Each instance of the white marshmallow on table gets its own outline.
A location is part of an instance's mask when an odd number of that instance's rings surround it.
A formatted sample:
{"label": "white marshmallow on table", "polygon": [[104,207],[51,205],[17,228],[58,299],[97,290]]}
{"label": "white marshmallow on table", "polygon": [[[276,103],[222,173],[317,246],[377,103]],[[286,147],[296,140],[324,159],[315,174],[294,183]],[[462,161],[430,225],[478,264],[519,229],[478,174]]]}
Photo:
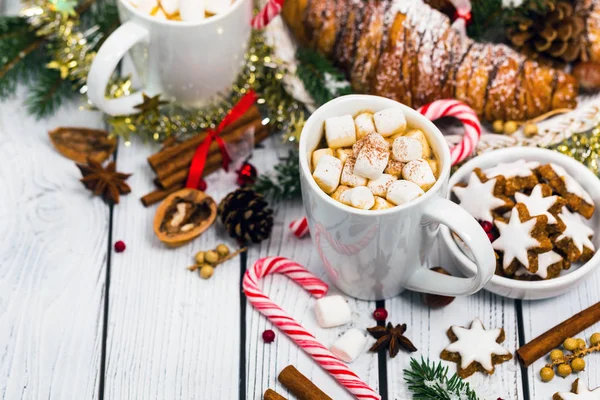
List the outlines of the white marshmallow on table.
{"label": "white marshmallow on table", "polygon": [[389,149],[389,144],[380,134],[376,133],[372,133],[364,137],[356,142],[352,147],[354,157],[357,157],[360,151],[365,145],[369,144],[379,146],[382,148]]}
{"label": "white marshmallow on table", "polygon": [[351,311],[345,299],[339,295],[332,295],[316,300],[315,307],[315,313],[317,321],[322,328],[329,328],[344,325],[351,322]]}
{"label": "white marshmallow on table", "polygon": [[206,11],[210,13],[211,14],[219,14],[224,12],[228,10],[231,5],[231,0],[206,0]]}
{"label": "white marshmallow on table", "polygon": [[339,201],[347,205],[360,209],[367,210],[372,208],[374,204],[374,197],[371,191],[365,186],[360,186],[358,187],[352,188],[345,191],[339,196]]}
{"label": "white marshmallow on table", "polygon": [[180,8],[180,4],[179,0],[160,0],[160,4],[162,8],[167,15],[171,15],[177,12]]}
{"label": "white marshmallow on table", "polygon": [[375,196],[375,203],[371,210],[382,210],[392,208],[394,207],[394,204],[390,203],[386,199],[381,197]]}
{"label": "white marshmallow on table", "polygon": [[386,195],[386,199],[392,203],[396,205],[401,205],[409,202],[417,198],[425,193],[419,186],[412,182],[404,180],[399,180],[392,183],[389,187]]}
{"label": "white marshmallow on table", "polygon": [[397,179],[395,176],[388,174],[383,173],[379,178],[374,180],[370,180],[367,184],[367,186],[375,196],[385,197],[387,193],[387,190],[390,184]]}
{"label": "white marshmallow on table", "polygon": [[420,142],[416,139],[411,137],[402,136],[397,138],[393,141],[392,148],[392,158],[397,161],[403,162],[407,162],[416,159],[422,158],[422,146]]}
{"label": "white marshmallow on table", "polygon": [[356,131],[354,121],[351,115],[343,115],[345,116],[332,117],[325,119],[325,134],[328,147],[333,148],[348,147],[353,145],[356,141]]}
{"label": "white marshmallow on table", "polygon": [[353,362],[363,351],[367,342],[367,337],[363,332],[355,328],[352,328],[346,332],[334,342],[330,349],[333,354],[341,360],[347,363]]}
{"label": "white marshmallow on table", "polygon": [[409,161],[403,168],[402,175],[404,179],[412,182],[416,184],[425,190],[429,189],[436,181],[435,176],[429,164],[426,160],[420,159]]}
{"label": "white marshmallow on table", "polygon": [[360,150],[355,162],[354,174],[373,180],[379,178],[384,171],[388,164],[389,158],[389,152],[387,147],[380,144],[366,143]]}
{"label": "white marshmallow on table", "polygon": [[422,157],[420,157],[425,159],[430,157],[431,155],[431,149],[428,141],[424,133],[424,132],[419,129],[412,129],[407,132],[406,132],[405,136],[417,139],[421,144],[422,146]]}
{"label": "white marshmallow on table", "polygon": [[183,21],[202,21],[205,17],[205,0],[180,0],[180,16]]}
{"label": "white marshmallow on table", "polygon": [[325,155],[334,156],[333,150],[328,148],[322,148],[324,149],[319,149],[314,151],[312,154],[312,165],[311,163],[313,170],[314,170],[318,164],[321,158]]}
{"label": "white marshmallow on table", "polygon": [[354,157],[348,157],[345,162],[343,167],[342,172],[340,183],[349,187],[366,186],[367,184],[367,179],[357,175],[353,173],[355,165],[355,161],[356,161]]}
{"label": "white marshmallow on table", "polygon": [[340,200],[340,196],[346,191],[350,189],[348,186],[343,185],[339,185],[331,195],[331,196],[333,199],[341,202]]}
{"label": "white marshmallow on table", "polygon": [[376,131],[373,119],[373,113],[361,113],[355,118],[356,132],[356,137],[358,141],[369,134],[373,133]]}
{"label": "white marshmallow on table", "polygon": [[404,132],[407,124],[405,116],[401,108],[395,107],[382,110],[375,113],[373,117],[376,129],[378,133],[385,137],[393,135],[397,133]]}
{"label": "white marshmallow on table", "polygon": [[330,194],[335,191],[339,184],[342,170],[342,164],[340,160],[332,156],[324,155],[320,160],[315,169],[313,176],[317,184],[325,193]]}
{"label": "white marshmallow on table", "polygon": [[402,175],[402,170],[405,164],[405,163],[390,159],[384,171],[384,173],[391,175],[399,179]]}
{"label": "white marshmallow on table", "polygon": [[337,148],[335,152],[335,157],[339,159],[344,163],[348,157],[353,157],[353,151],[350,149],[345,149]]}

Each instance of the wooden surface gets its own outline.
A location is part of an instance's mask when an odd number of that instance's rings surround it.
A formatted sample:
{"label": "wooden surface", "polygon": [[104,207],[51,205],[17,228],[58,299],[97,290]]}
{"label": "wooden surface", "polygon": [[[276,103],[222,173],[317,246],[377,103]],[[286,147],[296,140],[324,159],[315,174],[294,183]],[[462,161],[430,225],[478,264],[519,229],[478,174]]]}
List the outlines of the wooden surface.
{"label": "wooden surface", "polygon": [[[37,121],[25,114],[22,94],[0,105],[0,218],[0,399],[260,399],[268,387],[288,396],[275,377],[286,365],[293,364],[333,398],[339,400],[352,398],[285,336],[278,332],[273,344],[264,344],[260,338],[263,331],[274,327],[248,305],[240,289],[240,276],[256,259],[269,255],[283,255],[299,262],[327,280],[309,238],[299,240],[290,235],[287,226],[291,220],[304,214],[300,202],[277,204],[273,237],[220,267],[208,282],[186,270],[197,250],[212,248],[222,241],[234,247],[218,224],[192,243],[177,249],[167,249],[156,239],[151,229],[155,207],[144,209],[138,198],[152,187],[152,175],[144,159],[156,149],[135,140],[129,147],[121,143],[116,156],[119,170],[135,174],[129,180],[133,192],[112,209],[83,189],[75,165],[55,152],[47,137],[47,131],[61,125],[103,126],[100,114],[77,110],[77,104],[65,106],[54,118]],[[389,321],[408,324],[407,334],[419,350],[414,357],[428,356],[437,362],[441,350],[449,343],[445,332],[451,324],[467,325],[478,316],[487,328],[504,327],[506,334],[505,346],[511,351],[567,317],[600,300],[600,276],[596,274],[569,294],[548,301],[522,302],[503,298],[484,292],[458,300],[442,310],[431,310],[421,304],[418,294],[407,292],[383,304],[390,313]],[[479,373],[468,379],[484,399],[550,399],[554,392],[568,390],[575,376],[546,383],[539,381],[540,361],[527,370],[521,370],[514,359],[497,367],[495,374],[490,377]],[[313,312],[314,299],[284,276],[266,277],[261,286],[269,295],[328,346],[350,326],[325,330],[318,327]],[[402,373],[410,357],[404,353],[393,359],[366,352],[350,367],[387,399],[410,399]],[[274,138],[255,151],[253,162],[263,174],[288,150]],[[208,179],[209,193],[218,201],[235,187],[235,174],[220,171]],[[353,314],[352,326],[361,329],[374,325],[371,315],[377,304],[349,299]],[[600,371],[597,354],[587,357],[588,368],[578,376],[592,387],[600,386]],[[432,253],[432,263],[452,269],[440,248]],[[111,250],[114,241],[124,240],[128,250],[118,255]],[[18,9],[13,0],[4,4],[8,10]],[[600,327],[596,326],[585,332],[586,338]],[[456,366],[446,362],[452,373]]]}

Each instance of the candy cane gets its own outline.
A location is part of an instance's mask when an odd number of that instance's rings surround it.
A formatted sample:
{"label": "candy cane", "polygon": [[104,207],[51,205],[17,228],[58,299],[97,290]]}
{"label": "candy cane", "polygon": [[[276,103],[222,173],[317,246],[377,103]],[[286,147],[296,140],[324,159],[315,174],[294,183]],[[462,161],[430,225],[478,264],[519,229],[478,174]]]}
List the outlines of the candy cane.
{"label": "candy cane", "polygon": [[252,20],[251,23],[252,28],[257,29],[262,29],[270,23],[272,19],[279,15],[284,4],[284,0],[269,0],[266,4]]}
{"label": "candy cane", "polygon": [[301,238],[309,234],[309,229],[308,222],[306,217],[305,217],[294,220],[290,223],[289,227],[292,232],[297,238]]}
{"label": "candy cane", "polygon": [[324,369],[328,372],[345,388],[358,399],[371,399],[378,400],[382,398],[324,346],[310,333],[273,302],[258,287],[258,280],[266,275],[278,273],[287,276],[317,298],[323,297],[328,292],[328,285],[300,265],[288,259],[281,257],[269,257],[258,260],[245,274],[243,280],[243,290],[249,301],[258,311],[264,315],[308,354]]}
{"label": "candy cane", "polygon": [[416,110],[432,121],[447,116],[454,117],[461,121],[465,128],[465,134],[460,143],[455,146],[450,150],[451,154],[452,165],[455,165],[463,161],[474,152],[481,135],[481,126],[478,118],[474,110],[467,105],[459,101],[450,99],[434,101]]}

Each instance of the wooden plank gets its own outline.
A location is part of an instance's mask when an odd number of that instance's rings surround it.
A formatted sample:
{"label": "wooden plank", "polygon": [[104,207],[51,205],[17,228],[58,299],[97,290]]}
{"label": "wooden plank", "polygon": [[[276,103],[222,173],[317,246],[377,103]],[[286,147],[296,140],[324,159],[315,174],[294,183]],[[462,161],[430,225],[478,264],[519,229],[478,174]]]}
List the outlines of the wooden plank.
{"label": "wooden plank", "polygon": [[[239,296],[240,260],[236,258],[220,266],[210,280],[202,280],[197,273],[186,271],[197,251],[213,249],[221,242],[226,242],[233,250],[235,243],[224,239],[226,235],[218,224],[192,242],[176,249],[167,248],[154,235],[152,225],[156,207],[144,208],[139,198],[152,189],[152,174],[145,158],[157,149],[135,140],[131,146],[120,145],[118,152],[118,170],[135,173],[128,181],[132,188],[132,194],[122,197],[121,203],[114,208],[113,241],[124,240],[128,249],[112,258],[109,306],[105,399],[154,398],[175,399],[234,399],[238,396],[239,329],[240,315]],[[221,171],[207,178],[208,193],[217,201],[235,187],[235,174]]]}
{"label": "wooden plank", "polygon": [[[394,323],[408,323],[407,335],[413,342],[419,351],[410,355],[403,352],[393,359],[388,359],[387,363],[390,399],[412,399],[403,378],[403,369],[408,367],[411,356],[419,360],[423,356],[437,363],[440,359],[440,353],[450,342],[445,333],[451,325],[469,326],[474,318],[479,317],[486,328],[504,327],[506,338],[502,345],[512,352],[516,351],[518,340],[517,317],[514,301],[496,296],[483,290],[473,296],[456,298],[454,302],[444,308],[433,310],[423,305],[418,293],[406,292],[395,298],[386,302],[389,313],[389,320]],[[523,399],[520,370],[515,359],[496,366],[496,371],[491,377],[478,372],[466,379],[483,399]],[[432,265],[441,265],[456,274],[456,270],[453,265],[449,265],[442,249],[440,254],[434,253]],[[456,372],[456,363],[442,362],[449,367],[450,375]],[[436,260],[443,260],[439,264]]]}
{"label": "wooden plank", "polygon": [[[286,366],[292,364],[330,396],[336,400],[353,399],[344,389],[297,346],[248,304],[247,309],[246,343],[247,369],[247,399],[260,399],[265,390],[270,387],[287,397],[288,393],[277,380],[277,375]],[[375,307],[375,303],[348,299],[353,315],[353,322],[347,326],[329,329],[320,328],[315,320],[313,308],[315,300],[301,288],[283,275],[264,278],[261,287],[271,298],[328,347],[337,337],[353,326],[361,330],[374,325],[371,314]],[[279,203],[276,207],[275,227],[270,239],[257,246],[251,248],[248,255],[248,267],[259,258],[269,256],[282,256],[287,257],[305,266],[326,282],[327,280],[324,270],[311,242],[310,238],[297,239],[289,232],[288,225],[292,220],[305,215],[300,201]],[[378,388],[377,355],[365,352],[349,367],[375,389]],[[287,147],[276,146],[279,139],[274,138],[262,149],[256,151],[253,162],[260,172],[272,170],[272,166],[277,162],[277,155],[286,155]],[[274,344],[265,344],[261,338],[262,332],[267,329],[273,329],[277,335]],[[330,294],[336,293],[335,287],[330,287]]]}
{"label": "wooden plank", "polygon": [[0,196],[0,326],[0,397],[7,399],[50,399],[70,397],[81,399],[97,399],[102,337],[103,301],[107,247],[109,208],[98,198],[93,198],[78,180],[80,173],[73,162],[59,155],[53,148],[47,136],[49,130],[61,125],[96,127],[102,126],[101,116],[96,113],[77,111],[77,104],[64,105],[54,117],[38,121],[27,113],[23,104],[25,94],[21,91],[15,99],[0,103],[0,176],[3,186]]}
{"label": "wooden plank", "polygon": [[[584,309],[600,301],[600,294],[597,289],[600,285],[600,276],[597,272],[593,274],[576,289],[557,298],[537,301],[523,301],[523,326],[525,341],[527,342]],[[564,379],[557,376],[550,382],[545,383],[540,380],[539,371],[549,359],[540,359],[527,369],[531,399],[542,399],[551,398],[556,391],[568,392],[573,381],[578,377],[591,388],[600,387],[600,371],[595,367],[600,360],[600,355],[596,353],[585,357],[587,368],[579,374],[573,374]],[[600,331],[600,324],[596,324],[575,337],[584,338],[589,344],[589,337],[595,332]]]}

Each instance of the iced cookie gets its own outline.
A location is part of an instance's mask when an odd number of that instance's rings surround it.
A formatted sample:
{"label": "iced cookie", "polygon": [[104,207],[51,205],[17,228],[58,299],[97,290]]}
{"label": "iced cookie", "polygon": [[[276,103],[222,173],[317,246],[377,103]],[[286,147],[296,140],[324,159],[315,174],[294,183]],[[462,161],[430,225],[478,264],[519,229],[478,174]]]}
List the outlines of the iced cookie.
{"label": "iced cookie", "polygon": [[532,189],[538,183],[538,179],[533,170],[539,166],[539,162],[527,161],[522,159],[511,163],[501,163],[491,168],[489,168],[483,171],[486,177],[490,179],[497,177],[502,176],[506,179],[505,188],[505,194],[508,196],[512,196],[517,192],[526,189]]}
{"label": "iced cookie", "polygon": [[570,267],[570,263],[557,253],[553,251],[549,251],[538,255],[538,270],[533,274],[523,267],[519,268],[515,273],[515,278],[521,280],[526,280],[531,281],[538,280],[551,279],[557,277],[563,269],[567,269]]}
{"label": "iced cookie", "polygon": [[518,192],[514,194],[516,202],[524,204],[531,216],[545,215],[548,220],[548,228],[550,232],[562,232],[565,228],[564,223],[559,219],[555,217],[566,204],[566,201],[561,197],[552,194],[552,190],[547,184],[537,184],[529,195]]}
{"label": "iced cookie", "polygon": [[477,371],[480,371],[492,375],[495,369],[494,365],[499,364],[512,358],[511,353],[499,344],[503,342],[505,338],[505,331],[501,328],[486,330],[479,319],[474,319],[469,328],[457,326],[452,326],[447,332],[449,339],[453,342],[442,351],[440,357],[444,360],[456,362],[458,366],[458,375],[463,378],[467,378]]}
{"label": "iced cookie", "polygon": [[551,250],[553,246],[546,233],[547,216],[543,215],[535,217],[530,216],[524,204],[518,203],[512,211],[508,223],[498,220],[494,221],[499,232],[498,238],[492,243],[492,247],[502,255],[502,266],[504,271],[508,276],[512,275],[521,267],[525,267],[528,271],[533,273],[537,272],[538,266],[538,254],[546,252]]}
{"label": "iced cookie", "polygon": [[511,199],[503,195],[504,185],[504,178],[502,177],[486,180],[482,176],[480,169],[476,169],[471,174],[467,184],[457,184],[452,190],[458,199],[460,205],[476,219],[480,221],[487,221],[491,222],[494,218],[492,212],[503,213],[511,209],[514,205]]}
{"label": "iced cookie", "polygon": [[587,191],[570,175],[561,167],[555,164],[549,164],[540,166],[537,170],[538,174],[549,183],[553,189],[566,199],[568,207],[572,210],[579,213],[589,220],[592,216],[595,208],[593,200]]}
{"label": "iced cookie", "polygon": [[552,400],[600,400],[600,388],[590,390],[585,386],[580,383],[580,379],[578,377],[572,384],[571,388],[571,392],[558,392],[553,395]]}
{"label": "iced cookie", "polygon": [[595,249],[594,245],[590,240],[594,232],[584,221],[581,216],[575,213],[571,213],[565,206],[557,216],[564,222],[566,228],[555,240],[555,245],[558,250],[565,255],[568,260],[572,262],[582,261],[583,262],[588,261],[594,254]]}

